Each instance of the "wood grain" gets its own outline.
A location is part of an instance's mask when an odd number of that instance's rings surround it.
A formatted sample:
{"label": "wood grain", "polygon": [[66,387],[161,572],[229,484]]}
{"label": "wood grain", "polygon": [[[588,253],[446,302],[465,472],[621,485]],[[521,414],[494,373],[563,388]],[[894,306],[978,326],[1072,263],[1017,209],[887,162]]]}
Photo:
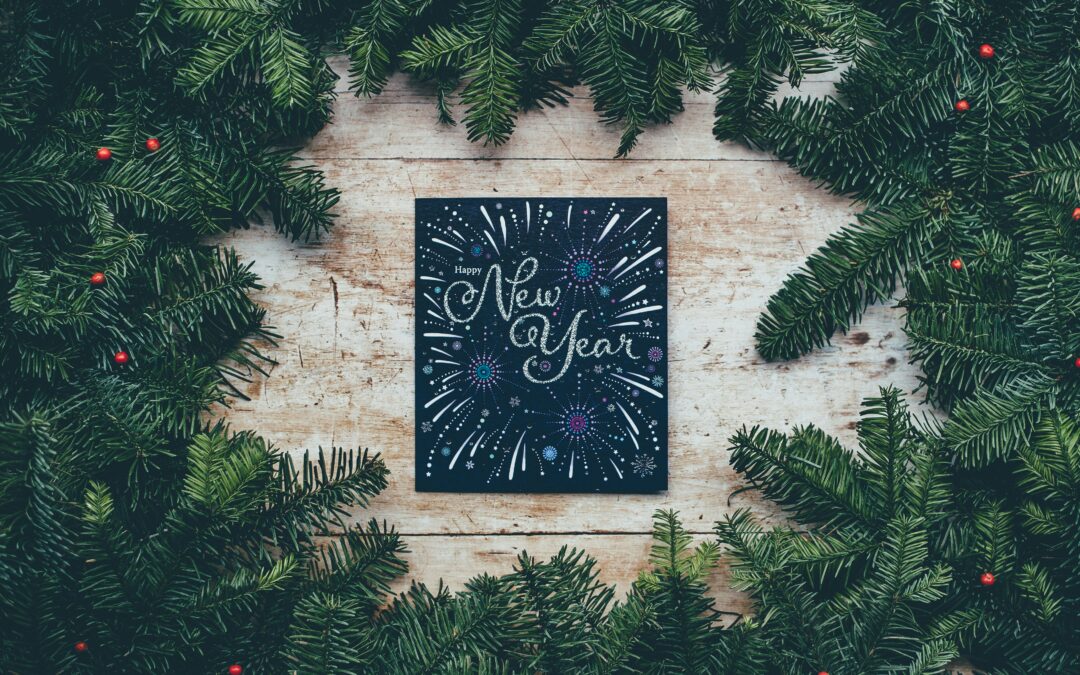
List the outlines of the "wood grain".
{"label": "wood grain", "polygon": [[[258,296],[283,339],[268,352],[278,361],[269,378],[257,381],[226,415],[235,428],[253,428],[288,452],[323,446],[368,447],[382,452],[392,473],[390,488],[357,518],[378,517],[396,525],[413,549],[411,577],[435,585],[441,577],[459,589],[462,580],[480,571],[507,571],[514,552],[525,546],[547,555],[563,543],[588,548],[604,563],[606,579],[626,588],[645,559],[653,510],[677,508],[694,532],[706,534],[721,515],[745,506],[771,520],[779,515],[753,492],[732,495],[742,485],[728,466],[726,439],[742,425],[764,424],[780,428],[812,422],[852,444],[860,400],[890,382],[910,391],[917,383],[915,369],[907,364],[899,309],[873,306],[850,335],[836,338],[833,345],[791,363],[764,363],[754,350],[754,326],[771,292],[830,234],[851,220],[854,206],[819,189],[767,155],[711,139],[711,97],[695,97],[674,124],[648,131],[631,160],[610,160],[618,133],[600,126],[582,90],[567,108],[524,115],[510,144],[498,150],[466,143],[464,129],[435,126],[429,97],[398,75],[382,97],[364,101],[342,93],[335,122],[304,150],[342,192],[337,226],[323,242],[297,246],[267,229],[254,228],[222,239],[254,264],[266,287]],[[665,196],[669,205],[670,490],[660,495],[465,495],[417,493],[413,490],[413,201],[415,197],[496,196]],[[733,606],[745,606],[724,586],[717,594]]]}

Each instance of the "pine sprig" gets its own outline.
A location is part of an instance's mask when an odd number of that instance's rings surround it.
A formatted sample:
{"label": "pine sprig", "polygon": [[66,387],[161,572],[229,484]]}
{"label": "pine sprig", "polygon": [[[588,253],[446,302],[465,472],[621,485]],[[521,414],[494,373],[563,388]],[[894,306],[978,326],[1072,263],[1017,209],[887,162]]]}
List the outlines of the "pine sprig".
{"label": "pine sprig", "polygon": [[791,358],[814,347],[826,344],[835,331],[845,332],[870,304],[889,298],[900,280],[896,272],[911,262],[931,253],[933,236],[949,226],[942,215],[931,210],[905,205],[860,213],[857,226],[850,227],[833,236],[820,251],[808,259],[805,268],[788,277],[782,289],[770,299],[767,311],[759,321],[756,337],[761,352],[769,359]]}
{"label": "pine sprig", "polygon": [[[861,452],[857,456],[814,429],[797,429],[790,437],[771,432],[742,432],[732,438],[732,464],[771,498],[790,508],[806,533],[779,528],[766,532],[744,510],[717,524],[717,534],[734,558],[732,576],[737,587],[750,591],[760,611],[772,619],[762,629],[776,636],[774,647],[802,669],[827,668],[829,672],[937,672],[959,653],[959,644],[971,622],[969,614],[950,615],[949,621],[934,625],[933,620],[946,608],[956,562],[935,544],[949,526],[947,513],[952,506],[939,442],[912,421],[898,391],[889,388],[865,402],[858,427]],[[767,447],[770,471],[746,459],[760,456]]]}

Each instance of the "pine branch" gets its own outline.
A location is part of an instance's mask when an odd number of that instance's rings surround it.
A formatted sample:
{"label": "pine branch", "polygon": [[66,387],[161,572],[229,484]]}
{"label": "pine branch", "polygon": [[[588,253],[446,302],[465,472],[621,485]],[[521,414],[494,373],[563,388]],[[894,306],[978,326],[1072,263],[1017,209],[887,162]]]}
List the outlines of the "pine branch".
{"label": "pine branch", "polygon": [[300,546],[311,532],[325,533],[333,527],[344,528],[343,518],[347,513],[346,507],[366,507],[371,499],[387,486],[387,469],[378,455],[333,448],[326,454],[320,447],[317,457],[313,459],[306,452],[299,468],[294,470],[291,459],[286,455],[280,456],[278,470],[280,485],[275,490],[261,517],[260,531],[273,532],[273,543],[294,549]]}
{"label": "pine branch", "polygon": [[944,437],[962,465],[970,467],[983,467],[1012,455],[1028,440],[1030,431],[1038,420],[1044,407],[1051,403],[1056,391],[1056,384],[1047,378],[1020,378],[995,391],[980,391],[956,407],[944,428]]}
{"label": "pine branch", "polygon": [[358,602],[345,600],[329,594],[316,594],[301,601],[296,608],[294,622],[290,629],[288,655],[292,666],[301,672],[315,672],[331,674],[343,674],[377,670],[379,662],[378,647],[369,631],[364,629],[365,612]]}
{"label": "pine branch", "polygon": [[761,488],[768,498],[794,511],[801,520],[816,521],[832,525],[867,524],[874,521],[875,515],[865,492],[863,470],[857,461],[833,439],[814,427],[799,428],[789,438],[779,433],[756,427],[748,430],[744,429],[731,438],[731,464],[753,484]]}
{"label": "pine branch", "polygon": [[307,49],[300,43],[301,37],[292,31],[279,28],[264,36],[261,41],[262,73],[270,86],[272,99],[279,108],[305,107],[313,96],[313,84],[308,74],[312,69]]}
{"label": "pine branch", "polygon": [[827,343],[836,330],[845,332],[870,304],[890,298],[900,278],[899,274],[912,262],[928,254],[932,239],[945,225],[941,216],[925,208],[906,205],[860,214],[857,227],[849,227],[833,237],[806,261],[806,268],[789,276],[782,289],[769,300],[767,313],[761,317],[755,337],[760,351],[769,360],[791,358]]}
{"label": "pine branch", "polygon": [[345,39],[345,48],[350,58],[350,88],[359,96],[373,96],[381,92],[386,83],[390,72],[391,50],[398,35],[406,26],[406,19],[413,8],[400,0],[372,0],[359,15],[359,23],[351,28]]}
{"label": "pine branch", "polygon": [[384,604],[392,581],[404,575],[408,569],[408,565],[400,555],[408,550],[396,531],[373,519],[364,527],[353,527],[332,544],[322,549],[320,555],[320,564],[312,574],[314,585],[321,591],[355,604],[356,609],[368,615]]}

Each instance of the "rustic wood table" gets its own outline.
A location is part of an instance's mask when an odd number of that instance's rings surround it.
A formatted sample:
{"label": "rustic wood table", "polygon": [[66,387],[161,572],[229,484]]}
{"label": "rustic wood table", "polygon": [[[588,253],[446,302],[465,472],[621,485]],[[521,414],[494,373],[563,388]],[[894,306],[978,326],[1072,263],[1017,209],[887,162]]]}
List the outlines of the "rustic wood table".
{"label": "rustic wood table", "polygon": [[[259,227],[222,238],[254,266],[267,288],[257,296],[283,340],[268,352],[278,361],[269,378],[258,379],[226,415],[233,427],[254,429],[283,450],[296,453],[322,446],[366,447],[382,453],[391,471],[389,487],[358,520],[374,516],[398,527],[408,544],[409,579],[458,588],[475,573],[507,573],[520,550],[546,557],[565,545],[584,548],[599,561],[603,579],[625,591],[647,558],[653,510],[675,508],[695,534],[708,538],[715,519],[744,506],[770,520],[778,512],[752,491],[732,495],[742,485],[728,465],[727,438],[742,425],[762,424],[780,428],[812,422],[852,445],[860,401],[890,382],[909,392],[917,385],[916,369],[908,364],[900,311],[891,305],[872,307],[847,336],[836,336],[832,345],[791,363],[765,363],[754,349],[754,326],[771,293],[827,236],[849,222],[857,210],[848,200],[827,194],[769,155],[711,138],[713,95],[692,95],[674,124],[649,128],[629,159],[612,160],[619,133],[600,124],[584,89],[577,90],[569,106],[523,115],[509,144],[495,149],[467,142],[464,128],[438,125],[430,92],[399,74],[377,99],[357,99],[341,87],[333,122],[302,151],[342,193],[337,226],[321,242],[301,245]],[[413,203],[416,198],[496,196],[664,196],[669,200],[670,490],[658,495],[504,495],[416,493],[413,486]],[[721,568],[712,580],[721,609],[745,610],[746,600],[729,589]],[[828,78],[804,83],[803,93],[820,94],[833,86]],[[345,74],[348,65],[335,60],[335,71]]]}

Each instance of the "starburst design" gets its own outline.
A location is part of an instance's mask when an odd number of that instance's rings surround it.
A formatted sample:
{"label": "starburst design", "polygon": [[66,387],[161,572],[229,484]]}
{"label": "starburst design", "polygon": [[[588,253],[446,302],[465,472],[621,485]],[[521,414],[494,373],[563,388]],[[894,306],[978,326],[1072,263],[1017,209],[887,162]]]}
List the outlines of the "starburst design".
{"label": "starburst design", "polygon": [[651,456],[645,455],[637,455],[631,464],[632,469],[635,474],[641,477],[651,476],[656,468],[656,462]]}

